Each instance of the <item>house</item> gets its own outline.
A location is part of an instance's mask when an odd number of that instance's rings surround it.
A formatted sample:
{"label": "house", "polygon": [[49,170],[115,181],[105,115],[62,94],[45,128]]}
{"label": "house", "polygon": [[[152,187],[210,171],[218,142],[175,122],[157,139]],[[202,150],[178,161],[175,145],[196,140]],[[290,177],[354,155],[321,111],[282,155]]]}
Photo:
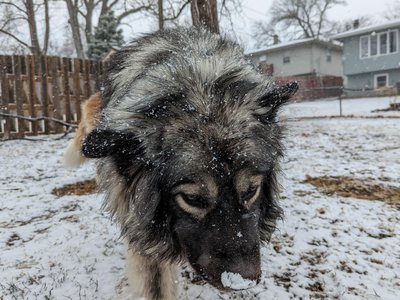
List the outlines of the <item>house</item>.
{"label": "house", "polygon": [[394,93],[400,81],[400,62],[399,39],[400,20],[395,20],[381,24],[353,29],[333,36],[332,39],[337,40],[343,43],[343,69],[345,77],[345,93],[352,97],[361,96],[372,96],[382,94],[382,91],[388,91],[392,86]]}
{"label": "house", "polygon": [[337,43],[314,38],[308,38],[284,43],[277,43],[271,46],[261,49],[255,50],[250,53],[250,57],[254,64],[265,63],[273,66],[273,73],[269,75],[282,76],[319,75],[342,76],[342,66],[341,62],[342,56],[342,47]]}
{"label": "house", "polygon": [[300,89],[295,98],[296,100],[313,99],[337,96],[341,94],[341,87],[343,82],[342,75],[342,47],[340,43],[316,38],[311,38],[303,39],[282,43],[277,43],[278,39],[275,37],[275,44],[262,49],[255,50],[248,54],[253,63],[259,66],[262,71],[268,75],[272,75],[279,82],[286,82],[294,80],[298,81],[300,85]]}

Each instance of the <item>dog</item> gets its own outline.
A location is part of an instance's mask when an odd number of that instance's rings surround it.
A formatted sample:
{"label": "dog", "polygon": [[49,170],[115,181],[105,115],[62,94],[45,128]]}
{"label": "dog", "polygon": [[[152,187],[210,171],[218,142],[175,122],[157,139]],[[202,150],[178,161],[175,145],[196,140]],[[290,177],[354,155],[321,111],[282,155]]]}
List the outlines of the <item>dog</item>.
{"label": "dog", "polygon": [[[279,162],[284,153],[282,144],[283,128],[277,117],[278,111],[299,88],[295,82],[279,86],[255,68],[237,43],[203,29],[189,28],[176,28],[161,31],[143,36],[114,54],[107,68],[101,95],[102,102],[97,125],[85,138],[81,151],[86,158],[97,159],[97,179],[100,190],[105,193],[104,207],[119,226],[127,248],[128,281],[136,294],[150,300],[175,298],[174,265],[187,262],[210,284],[222,290],[240,289],[252,286],[260,280],[261,272],[260,246],[269,240],[282,211],[278,203],[278,184]],[[239,278],[243,285],[238,286],[232,278]]]}
{"label": "dog", "polygon": [[69,144],[64,153],[63,160],[63,164],[67,167],[72,168],[76,168],[83,164],[87,159],[83,155],[81,151],[82,144],[87,135],[96,127],[99,119],[98,115],[101,109],[101,104],[102,102],[100,92],[94,94],[81,104],[81,119],[79,123],[78,128],[75,134],[74,138]]}

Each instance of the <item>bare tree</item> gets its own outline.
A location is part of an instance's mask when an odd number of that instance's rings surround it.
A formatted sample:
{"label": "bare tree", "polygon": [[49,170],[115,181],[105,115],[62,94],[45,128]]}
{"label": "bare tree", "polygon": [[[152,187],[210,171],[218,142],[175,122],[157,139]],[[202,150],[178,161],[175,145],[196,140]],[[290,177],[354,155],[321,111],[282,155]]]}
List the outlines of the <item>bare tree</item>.
{"label": "bare tree", "polygon": [[217,0],[191,0],[191,12],[193,24],[195,26],[203,26],[207,28],[212,32],[219,33],[218,13],[217,6]]}
{"label": "bare tree", "polygon": [[[69,15],[69,22],[73,36],[74,43],[78,57],[82,58],[86,57],[85,52],[84,40],[88,45],[92,40],[94,31],[94,27],[104,15],[107,15],[110,11],[119,12],[115,14],[118,25],[119,25],[128,17],[134,14],[143,12],[152,9],[156,4],[154,0],[123,0],[125,1],[117,0],[64,0],[67,6]],[[82,35],[82,27],[83,29],[84,37]],[[97,19],[93,18],[98,15]]]}
{"label": "bare tree", "polygon": [[269,13],[271,17],[269,22],[259,29],[255,37],[259,37],[263,35],[270,36],[270,32],[280,32],[284,30],[286,37],[291,39],[302,38],[307,38],[324,36],[330,32],[334,26],[327,18],[327,11],[336,5],[346,5],[346,0],[275,0],[272,5],[271,9]]}
{"label": "bare tree", "polygon": [[331,34],[334,34],[339,33],[353,29],[360,28],[367,26],[372,25],[376,22],[373,17],[365,16],[359,16],[361,17],[357,17],[357,19],[346,19],[339,22],[336,22],[332,28]]}
{"label": "bare tree", "polygon": [[79,12],[79,4],[78,0],[65,0],[67,6],[69,18],[68,22],[70,26],[72,34],[74,44],[76,52],[78,58],[85,58],[85,52],[84,52],[82,40],[80,26],[78,18]]}
{"label": "bare tree", "polygon": [[[48,0],[45,0],[40,3],[34,2],[31,0],[23,0],[19,1],[0,1],[0,5],[3,9],[3,18],[0,25],[0,33],[11,38],[19,44],[30,50],[30,52],[38,57],[42,55],[46,55],[48,49],[50,33],[49,8]],[[44,31],[43,40],[41,44],[38,37],[39,36],[36,21],[36,13],[43,6]],[[29,30],[30,42],[26,41],[22,33],[17,31],[20,26],[27,26]]]}
{"label": "bare tree", "polygon": [[275,42],[279,42],[279,38],[277,33],[274,27],[269,23],[264,22],[260,21],[258,21],[253,24],[252,29],[252,35],[254,42],[255,40],[255,45],[253,45],[257,48],[264,46],[268,46],[274,44]]}
{"label": "bare tree", "polygon": [[163,5],[163,0],[158,0],[158,16],[159,30],[162,30],[164,27],[164,22]]}
{"label": "bare tree", "polygon": [[385,13],[384,14],[384,18],[388,20],[400,19],[400,1],[398,0],[397,1],[388,6],[388,7]]}

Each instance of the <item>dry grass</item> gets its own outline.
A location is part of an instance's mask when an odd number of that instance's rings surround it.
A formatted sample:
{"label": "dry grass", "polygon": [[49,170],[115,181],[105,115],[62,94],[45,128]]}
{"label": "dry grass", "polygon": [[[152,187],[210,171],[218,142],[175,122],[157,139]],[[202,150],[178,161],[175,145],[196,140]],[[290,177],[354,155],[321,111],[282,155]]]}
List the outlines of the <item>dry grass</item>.
{"label": "dry grass", "polygon": [[77,182],[72,184],[68,184],[60,188],[57,188],[53,189],[52,194],[53,194],[59,197],[67,195],[85,195],[92,194],[97,192],[97,185],[95,179],[91,179],[93,180],[88,180]]}
{"label": "dry grass", "polygon": [[312,177],[307,175],[303,183],[308,183],[313,185],[318,188],[318,190],[325,194],[330,195],[334,194],[345,197],[350,197],[369,200],[380,200],[392,205],[400,205],[400,188],[382,184],[370,179],[360,179],[344,176],[330,176]]}

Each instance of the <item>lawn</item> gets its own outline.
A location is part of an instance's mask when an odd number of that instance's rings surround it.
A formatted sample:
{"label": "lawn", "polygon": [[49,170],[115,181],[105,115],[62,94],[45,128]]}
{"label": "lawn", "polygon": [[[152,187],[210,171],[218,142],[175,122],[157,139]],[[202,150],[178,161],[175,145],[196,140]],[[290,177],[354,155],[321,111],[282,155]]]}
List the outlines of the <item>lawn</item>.
{"label": "lawn", "polygon": [[[283,161],[281,204],[286,216],[279,224],[270,244],[262,248],[262,262],[263,278],[259,285],[243,292],[222,293],[207,285],[193,284],[191,269],[184,265],[179,271],[179,299],[290,299],[294,298],[365,299],[397,299],[400,292],[400,175],[400,118],[378,118],[367,111],[360,115],[374,117],[300,119],[301,115],[310,117],[309,108],[318,110],[317,115],[332,115],[337,102],[322,101],[299,103],[287,106],[282,116],[287,125],[286,141],[287,155]],[[117,228],[101,210],[102,194],[70,195],[53,194],[53,189],[95,178],[95,165],[90,163],[76,170],[66,170],[61,163],[63,151],[72,135],[56,140],[57,136],[40,136],[33,141],[17,140],[0,142],[0,299],[129,299],[124,274],[124,262],[122,242]],[[355,111],[365,110],[362,100],[348,107]],[[400,116],[394,112],[391,116]]]}

